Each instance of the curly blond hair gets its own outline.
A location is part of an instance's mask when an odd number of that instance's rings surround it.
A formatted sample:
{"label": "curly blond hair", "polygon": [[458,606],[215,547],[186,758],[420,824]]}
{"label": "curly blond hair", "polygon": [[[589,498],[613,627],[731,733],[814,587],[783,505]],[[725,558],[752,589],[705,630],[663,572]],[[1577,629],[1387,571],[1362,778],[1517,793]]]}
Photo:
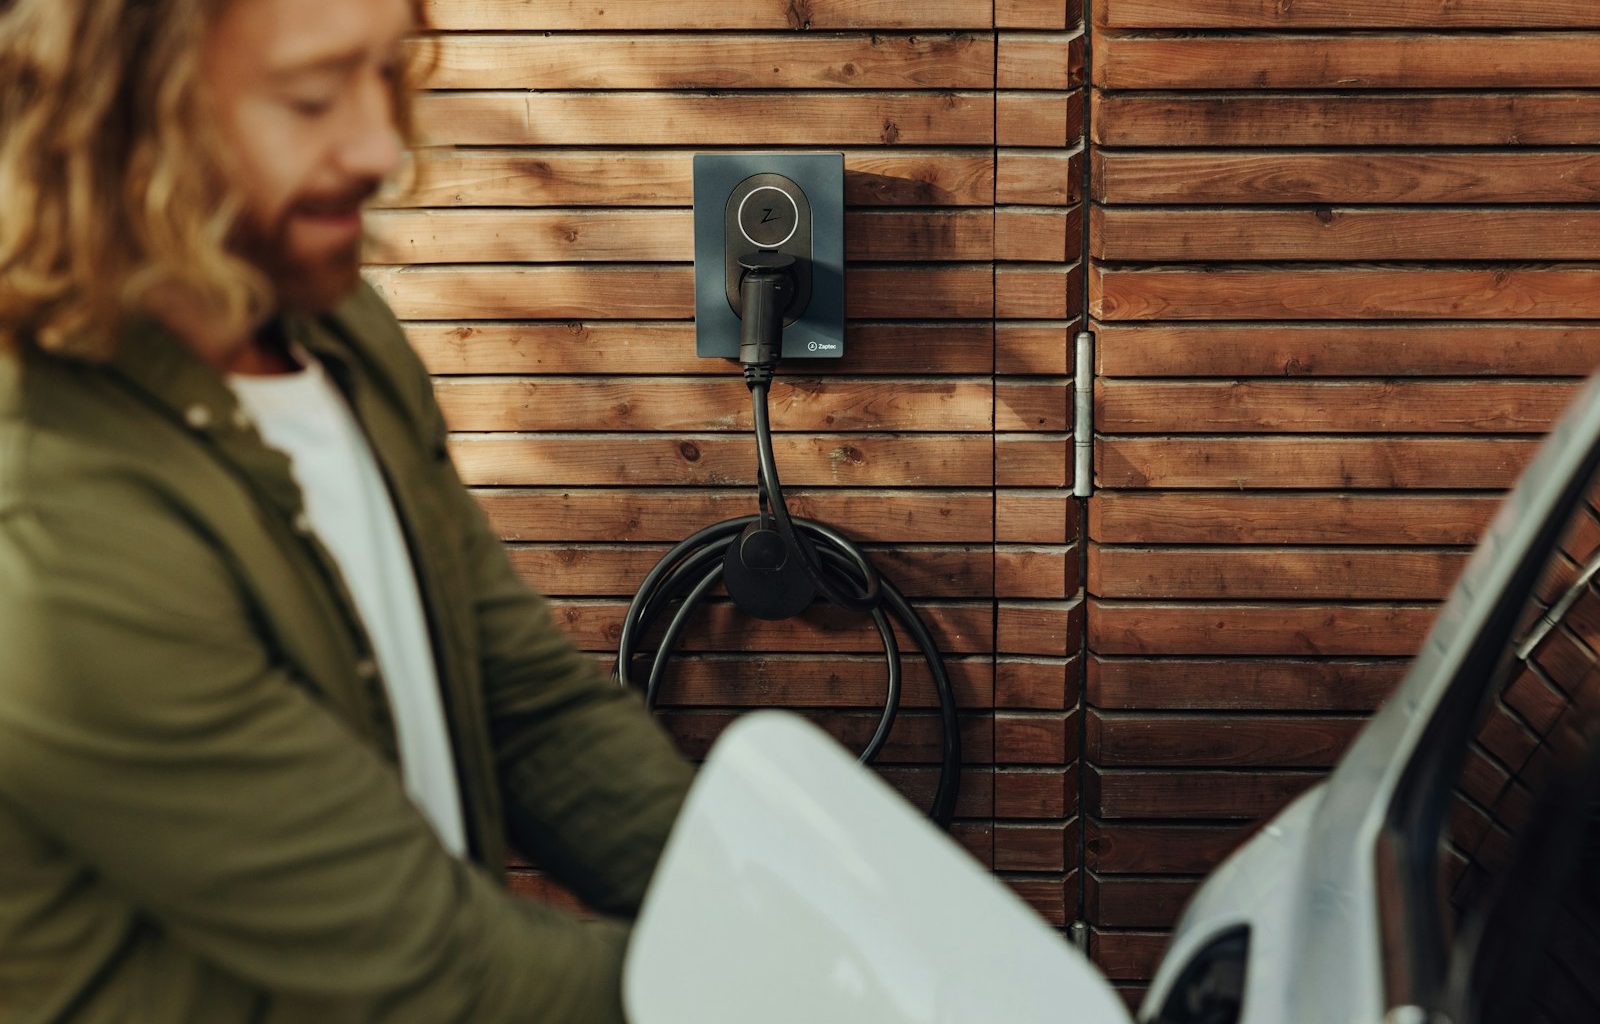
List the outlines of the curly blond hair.
{"label": "curly blond hair", "polygon": [[[224,175],[218,138],[201,83],[201,50],[207,32],[231,0],[0,0],[0,349],[28,344],[60,354],[92,359],[109,356],[123,320],[141,310],[156,289],[176,286],[201,299],[225,327],[246,329],[268,311],[274,300],[264,275],[227,247],[241,208]],[[413,59],[397,81],[396,116],[404,139],[412,141],[411,93],[422,62]],[[422,0],[414,0],[420,28]]]}

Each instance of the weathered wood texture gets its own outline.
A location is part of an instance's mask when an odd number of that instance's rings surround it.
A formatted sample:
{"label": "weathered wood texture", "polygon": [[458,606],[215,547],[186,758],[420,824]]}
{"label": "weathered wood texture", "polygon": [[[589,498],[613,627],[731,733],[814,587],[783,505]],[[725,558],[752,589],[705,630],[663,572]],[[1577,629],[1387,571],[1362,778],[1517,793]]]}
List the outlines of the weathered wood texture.
{"label": "weathered wood texture", "polygon": [[1092,46],[1089,312],[1097,333],[1097,492],[1088,507],[1084,787],[1086,909],[1095,957],[1117,981],[1146,980],[1194,879],[1329,767],[1401,676],[1494,508],[1582,377],[1600,362],[1600,7],[1588,0],[1294,0],[1096,0]]}
{"label": "weathered wood texture", "polygon": [[[1058,926],[1079,917],[1082,838],[1078,827],[1083,615],[1080,511],[1070,499],[1070,340],[1084,320],[1086,38],[1077,0],[812,0],[805,2],[430,0],[432,78],[417,111],[423,144],[369,215],[369,279],[396,309],[436,380],[456,462],[527,578],[552,596],[559,622],[607,664],[627,602],[651,566],[678,540],[711,523],[756,511],[750,402],[736,365],[694,357],[692,155],[708,149],[844,152],[846,169],[847,357],[782,366],[771,404],[777,457],[793,512],[830,523],[859,541],[920,608],[945,651],[963,710],[967,765],[956,837]],[[719,590],[686,635],[664,697],[670,730],[696,756],[734,715],[761,705],[801,708],[848,743],[862,743],[884,680],[871,624],[820,607],[787,624],[743,620]],[[908,652],[903,719],[885,752],[883,771],[915,802],[931,798],[938,734],[928,671]]]}

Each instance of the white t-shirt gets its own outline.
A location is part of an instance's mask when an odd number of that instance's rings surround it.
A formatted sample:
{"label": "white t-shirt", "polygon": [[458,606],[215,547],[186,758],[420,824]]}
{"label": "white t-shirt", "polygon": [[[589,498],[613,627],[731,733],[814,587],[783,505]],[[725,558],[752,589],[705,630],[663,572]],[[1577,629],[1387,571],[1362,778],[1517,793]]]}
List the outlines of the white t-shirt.
{"label": "white t-shirt", "polygon": [[289,457],[313,530],[338,565],[375,650],[377,664],[386,687],[396,728],[404,788],[436,830],[444,846],[459,857],[465,853],[465,834],[456,773],[428,631],[409,550],[379,466],[346,401],[316,358],[300,351],[301,370],[283,375],[229,375],[229,384],[267,443]]}

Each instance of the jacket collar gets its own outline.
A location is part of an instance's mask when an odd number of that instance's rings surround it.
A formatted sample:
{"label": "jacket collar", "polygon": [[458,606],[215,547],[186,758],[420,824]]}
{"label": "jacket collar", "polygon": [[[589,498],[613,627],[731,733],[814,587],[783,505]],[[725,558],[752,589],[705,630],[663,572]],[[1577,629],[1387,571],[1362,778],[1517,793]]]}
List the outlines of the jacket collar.
{"label": "jacket collar", "polygon": [[[112,358],[106,364],[107,370],[167,418],[199,439],[243,476],[274,507],[290,520],[303,512],[303,497],[294,479],[288,458],[264,442],[220,370],[208,363],[170,329],[147,316],[129,323]],[[299,318],[285,317],[284,327],[296,341],[312,333]],[[326,351],[331,343],[323,341],[316,348]]]}

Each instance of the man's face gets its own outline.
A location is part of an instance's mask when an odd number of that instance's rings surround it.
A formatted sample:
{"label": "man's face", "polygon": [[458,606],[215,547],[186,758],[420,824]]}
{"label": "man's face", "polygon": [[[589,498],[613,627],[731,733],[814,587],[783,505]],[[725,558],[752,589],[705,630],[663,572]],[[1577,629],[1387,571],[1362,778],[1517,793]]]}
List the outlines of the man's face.
{"label": "man's face", "polygon": [[206,39],[202,76],[219,118],[226,167],[246,205],[234,247],[270,278],[284,307],[305,311],[326,310],[348,295],[358,283],[362,204],[400,161],[403,146],[396,126],[392,83],[401,63],[404,36],[413,28],[412,0],[232,0]]}

